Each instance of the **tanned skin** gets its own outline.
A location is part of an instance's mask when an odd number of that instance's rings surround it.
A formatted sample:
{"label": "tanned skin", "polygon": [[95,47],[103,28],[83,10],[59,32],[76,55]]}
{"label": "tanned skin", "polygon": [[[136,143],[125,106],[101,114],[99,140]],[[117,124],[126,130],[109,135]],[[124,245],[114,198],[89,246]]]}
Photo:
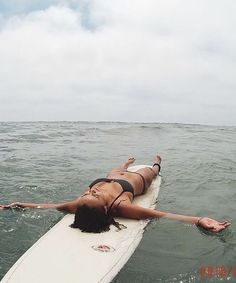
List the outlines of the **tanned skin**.
{"label": "tanned skin", "polygon": [[[159,218],[164,218],[186,222],[203,228],[213,233],[217,233],[227,228],[231,224],[227,221],[220,222],[207,217],[191,216],[177,214],[156,210],[141,207],[132,203],[133,199],[132,193],[128,192],[124,192],[117,200],[111,211],[112,216],[138,220],[142,219]],[[120,185],[116,182],[99,182],[92,187],[87,189],[83,195],[71,201],[58,204],[40,204],[15,202],[8,205],[0,205],[0,209],[21,208],[52,209],[52,208],[70,213],[75,213],[78,207],[84,204],[93,207],[103,207],[107,210],[115,198],[121,193],[122,189]],[[117,168],[113,169],[108,173],[107,178],[114,179],[122,179],[128,181],[132,186],[134,190],[134,196],[145,194],[146,190],[159,173],[161,162],[161,157],[157,154],[154,159],[154,166],[140,169],[136,172],[142,175],[145,181],[146,188],[143,192],[143,179],[137,174],[131,173],[126,169],[135,162],[135,158],[130,158]]]}

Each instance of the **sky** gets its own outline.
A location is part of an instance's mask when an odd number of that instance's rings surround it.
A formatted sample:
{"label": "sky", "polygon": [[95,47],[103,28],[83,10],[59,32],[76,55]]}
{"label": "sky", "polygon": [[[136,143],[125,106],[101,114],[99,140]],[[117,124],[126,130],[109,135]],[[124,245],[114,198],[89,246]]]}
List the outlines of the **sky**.
{"label": "sky", "polygon": [[134,0],[66,0],[0,0],[0,121],[110,121],[183,123],[236,126],[236,121],[236,4],[235,0]]}

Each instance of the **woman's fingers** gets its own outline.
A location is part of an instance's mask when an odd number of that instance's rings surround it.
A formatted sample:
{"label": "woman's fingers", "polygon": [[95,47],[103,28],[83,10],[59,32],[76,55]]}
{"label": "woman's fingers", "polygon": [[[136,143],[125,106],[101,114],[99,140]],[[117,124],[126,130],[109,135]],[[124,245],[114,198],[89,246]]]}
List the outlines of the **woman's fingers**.
{"label": "woman's fingers", "polygon": [[225,229],[226,228],[232,224],[230,222],[226,222],[224,225]]}
{"label": "woman's fingers", "polygon": [[222,231],[227,228],[227,227],[231,225],[232,224],[227,221],[224,221],[226,222],[218,223],[218,224],[213,230],[214,232],[218,232]]}
{"label": "woman's fingers", "polygon": [[224,225],[230,225],[231,223],[227,221],[223,221],[225,222],[222,222],[219,224]]}
{"label": "woman's fingers", "polygon": [[10,205],[0,205],[0,209],[2,210],[5,209],[9,209],[10,207]]}
{"label": "woman's fingers", "polygon": [[0,209],[2,210],[4,209],[17,208],[22,208],[23,207],[21,203],[12,203],[8,205],[0,205]]}

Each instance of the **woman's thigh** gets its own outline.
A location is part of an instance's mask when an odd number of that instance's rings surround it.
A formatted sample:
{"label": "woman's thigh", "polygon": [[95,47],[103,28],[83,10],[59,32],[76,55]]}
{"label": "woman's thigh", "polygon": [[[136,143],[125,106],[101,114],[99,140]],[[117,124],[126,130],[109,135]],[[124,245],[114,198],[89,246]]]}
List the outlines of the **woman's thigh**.
{"label": "woman's thigh", "polygon": [[148,167],[144,168],[143,168],[136,171],[136,172],[140,174],[144,177],[146,185],[146,189],[144,193],[146,192],[147,188],[151,185],[152,181],[154,178],[155,177],[156,177],[154,173],[151,169],[152,168],[146,168]]}

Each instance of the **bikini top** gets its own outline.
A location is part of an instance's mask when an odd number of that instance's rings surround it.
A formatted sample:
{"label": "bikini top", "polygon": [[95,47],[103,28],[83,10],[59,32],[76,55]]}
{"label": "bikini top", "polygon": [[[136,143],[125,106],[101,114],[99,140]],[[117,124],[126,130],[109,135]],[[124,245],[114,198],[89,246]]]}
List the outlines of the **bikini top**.
{"label": "bikini top", "polygon": [[131,192],[134,199],[134,190],[132,186],[128,181],[121,179],[116,179],[102,178],[98,178],[89,185],[90,190],[95,184],[96,184],[100,182],[106,182],[108,183],[115,182],[120,184],[122,188],[122,192],[113,200],[108,210],[108,214],[110,212],[112,207],[117,199],[125,192]]}

